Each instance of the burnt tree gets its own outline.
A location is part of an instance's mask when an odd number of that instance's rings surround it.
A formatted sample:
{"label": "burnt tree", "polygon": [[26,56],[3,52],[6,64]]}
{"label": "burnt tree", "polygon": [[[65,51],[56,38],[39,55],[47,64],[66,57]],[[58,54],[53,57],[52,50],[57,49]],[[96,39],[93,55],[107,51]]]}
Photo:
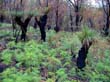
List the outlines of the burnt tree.
{"label": "burnt tree", "polygon": [[41,16],[39,22],[36,16],[35,19],[35,20],[38,25],[40,29],[41,35],[41,40],[46,41],[46,35],[45,28],[47,21],[47,17],[48,19],[47,14],[43,14],[45,15]]}
{"label": "burnt tree", "polygon": [[105,26],[103,30],[104,30],[104,35],[108,36],[109,34],[109,29],[110,25],[109,27],[110,19],[110,0],[102,0],[102,2],[104,13],[106,17],[105,16],[106,20],[105,18],[106,21]]}
{"label": "burnt tree", "polygon": [[4,15],[3,7],[4,1],[2,0],[0,0],[0,21],[2,24],[4,20],[4,16],[3,13]]}
{"label": "burnt tree", "polygon": [[81,14],[80,13],[81,8],[84,1],[85,0],[66,0],[69,1],[72,6],[74,7],[75,17],[75,22],[76,30],[78,30],[78,26],[79,26],[81,21],[82,21],[83,18]]}
{"label": "burnt tree", "polygon": [[58,32],[60,31],[59,22],[59,0],[56,0],[56,4],[55,13],[55,25],[54,29],[57,33]]}
{"label": "burnt tree", "polygon": [[29,16],[25,19],[24,23],[21,19],[23,17],[19,16],[15,16],[15,21],[21,28],[22,33],[21,34],[21,40],[24,40],[25,42],[26,38],[27,28],[30,21],[32,17],[33,16]]}
{"label": "burnt tree", "polygon": [[4,16],[2,15],[0,15],[0,22],[3,23],[4,21]]}
{"label": "burnt tree", "polygon": [[88,41],[85,41],[82,46],[80,50],[79,51],[77,59],[77,68],[82,70],[86,65],[85,59],[86,60],[89,49],[91,47],[92,43],[91,41],[87,42]]}

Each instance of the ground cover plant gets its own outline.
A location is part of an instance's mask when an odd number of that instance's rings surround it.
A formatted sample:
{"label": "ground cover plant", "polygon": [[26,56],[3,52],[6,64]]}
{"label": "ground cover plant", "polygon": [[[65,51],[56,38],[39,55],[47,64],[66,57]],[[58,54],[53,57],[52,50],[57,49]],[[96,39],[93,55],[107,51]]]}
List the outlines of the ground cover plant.
{"label": "ground cover plant", "polygon": [[110,24],[110,0],[0,0],[0,82],[110,82],[110,28],[109,30]]}
{"label": "ground cover plant", "polygon": [[[8,41],[6,49],[1,52],[0,55],[0,62],[1,60],[0,67],[5,69],[1,70],[0,77],[0,81],[3,82],[20,82],[18,81],[25,82],[78,82],[76,81],[81,82],[109,82],[110,78],[109,59],[110,59],[109,54],[110,53],[108,44],[109,44],[106,38],[101,37],[101,35],[94,30],[90,30],[86,27],[82,32],[71,33],[63,31],[57,33],[52,30],[49,30],[47,33],[47,41],[45,42],[40,41],[40,37],[39,40],[34,39],[34,38],[25,42],[22,42],[22,41],[16,44],[14,41],[15,40],[9,41]],[[85,59],[86,66],[84,69],[84,71],[79,70],[78,72],[76,63],[77,61],[78,53],[82,45],[81,35],[83,38],[86,36],[81,34],[83,33],[87,33],[84,30],[90,31],[94,31],[93,33],[97,34],[98,35],[94,36],[94,40],[88,52],[86,60]],[[29,34],[30,37],[34,37],[34,33],[30,35],[31,32],[34,32],[34,29],[32,28],[28,31],[27,35]],[[90,33],[85,35],[88,35],[85,39],[90,38],[91,40],[91,36],[93,37]],[[4,36],[6,33],[7,32],[4,32]]]}

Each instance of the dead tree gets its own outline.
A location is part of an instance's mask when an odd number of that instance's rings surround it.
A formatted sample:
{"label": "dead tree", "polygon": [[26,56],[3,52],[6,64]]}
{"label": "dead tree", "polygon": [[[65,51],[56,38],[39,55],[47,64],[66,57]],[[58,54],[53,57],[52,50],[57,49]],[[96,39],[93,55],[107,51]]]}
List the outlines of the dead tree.
{"label": "dead tree", "polygon": [[4,20],[3,9],[3,4],[4,4],[3,0],[0,0],[0,21],[2,24]]}
{"label": "dead tree", "polygon": [[[19,16],[15,16],[15,21],[20,27],[22,32],[21,35],[21,40],[24,40],[25,42],[26,38],[27,28],[30,21],[32,17],[33,16],[29,16],[25,19],[24,23],[21,19],[23,17]],[[16,37],[17,37],[17,36],[16,35]]]}
{"label": "dead tree", "polygon": [[60,31],[59,22],[59,0],[56,0],[56,4],[55,15],[56,15],[55,19],[55,23],[56,25],[54,29],[57,33],[58,32]]}
{"label": "dead tree", "polygon": [[4,16],[2,15],[0,15],[0,22],[3,23],[4,21]]}
{"label": "dead tree", "polygon": [[79,51],[77,59],[77,68],[81,70],[86,66],[86,64],[85,60],[86,60],[89,49],[91,47],[92,43],[92,41],[86,42],[88,41],[85,41],[82,46],[80,50]]}
{"label": "dead tree", "polygon": [[109,29],[110,25],[109,27],[110,19],[110,0],[102,0],[102,2],[104,13],[106,17],[104,18],[106,18],[106,22],[105,26],[103,30],[104,30],[104,35],[108,36],[109,34]]}
{"label": "dead tree", "polygon": [[79,25],[83,18],[80,14],[80,9],[81,11],[82,4],[84,0],[66,0],[69,1],[72,6],[74,7],[75,17],[75,22],[76,30],[77,30]]}
{"label": "dead tree", "polygon": [[47,14],[43,14],[45,15],[41,16],[39,22],[36,16],[35,19],[35,20],[38,25],[40,29],[41,35],[41,40],[46,41],[46,33],[45,28],[47,21],[47,17],[48,19]]}

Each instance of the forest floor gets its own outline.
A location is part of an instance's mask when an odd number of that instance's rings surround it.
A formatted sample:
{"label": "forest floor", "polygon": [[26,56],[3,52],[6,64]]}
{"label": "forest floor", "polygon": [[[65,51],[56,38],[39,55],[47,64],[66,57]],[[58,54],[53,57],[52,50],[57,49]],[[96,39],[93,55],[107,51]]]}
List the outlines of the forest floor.
{"label": "forest floor", "polygon": [[[27,42],[19,41],[18,41],[17,45],[14,41],[15,39],[13,36],[13,32],[12,28],[10,24],[2,24],[0,27],[0,72],[2,67],[3,68],[4,68],[3,72],[0,73],[0,82],[110,82],[110,55],[110,37],[104,37],[100,35],[101,34],[97,32],[92,45],[89,51],[86,62],[86,66],[83,71],[76,71],[77,67],[76,66],[76,59],[79,51],[81,47],[81,42],[78,37],[79,32],[73,32],[75,33],[69,32],[61,31],[58,33],[56,33],[52,30],[45,30],[47,31],[47,35],[46,42],[42,42],[40,39],[40,33],[38,27],[36,30],[31,27],[28,28],[27,38]],[[75,56],[75,57],[72,56],[76,55]]]}

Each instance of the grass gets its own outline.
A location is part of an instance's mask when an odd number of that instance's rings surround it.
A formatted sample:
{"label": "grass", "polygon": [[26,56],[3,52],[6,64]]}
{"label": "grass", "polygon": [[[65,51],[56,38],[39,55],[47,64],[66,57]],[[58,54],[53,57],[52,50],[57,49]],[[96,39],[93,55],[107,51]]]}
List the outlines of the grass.
{"label": "grass", "polygon": [[13,25],[6,23],[0,23],[0,28],[4,28],[11,27]]}
{"label": "grass", "polygon": [[[0,60],[2,59],[3,61],[1,62],[9,66],[4,72],[0,74],[0,82],[45,82],[90,82],[110,82],[110,61],[109,63],[110,57],[109,55],[110,53],[109,49],[110,51],[109,43],[106,38],[102,37],[101,36],[100,34],[94,31],[96,34],[95,39],[94,37],[94,42],[92,46],[89,51],[87,60],[87,64],[84,72],[78,71],[80,72],[76,72],[76,65],[75,61],[72,61],[72,59],[71,48],[74,53],[75,53],[76,57],[81,46],[81,41],[78,37],[81,32],[74,33],[66,32],[62,31],[58,33],[55,33],[53,30],[47,31],[47,42],[43,42],[39,40],[40,33],[38,30],[36,31],[32,28],[30,28],[27,34],[28,38],[29,36],[29,41],[24,42],[20,42],[17,44],[14,43],[14,41],[9,41],[9,43],[7,45],[7,49],[0,53]],[[37,36],[39,38],[35,39],[33,38],[33,36]],[[1,34],[5,35],[6,34],[5,29],[4,32]],[[8,37],[12,37],[12,35],[8,35]],[[12,31],[10,30],[9,30],[10,32]],[[14,62],[17,61],[16,63]]]}

